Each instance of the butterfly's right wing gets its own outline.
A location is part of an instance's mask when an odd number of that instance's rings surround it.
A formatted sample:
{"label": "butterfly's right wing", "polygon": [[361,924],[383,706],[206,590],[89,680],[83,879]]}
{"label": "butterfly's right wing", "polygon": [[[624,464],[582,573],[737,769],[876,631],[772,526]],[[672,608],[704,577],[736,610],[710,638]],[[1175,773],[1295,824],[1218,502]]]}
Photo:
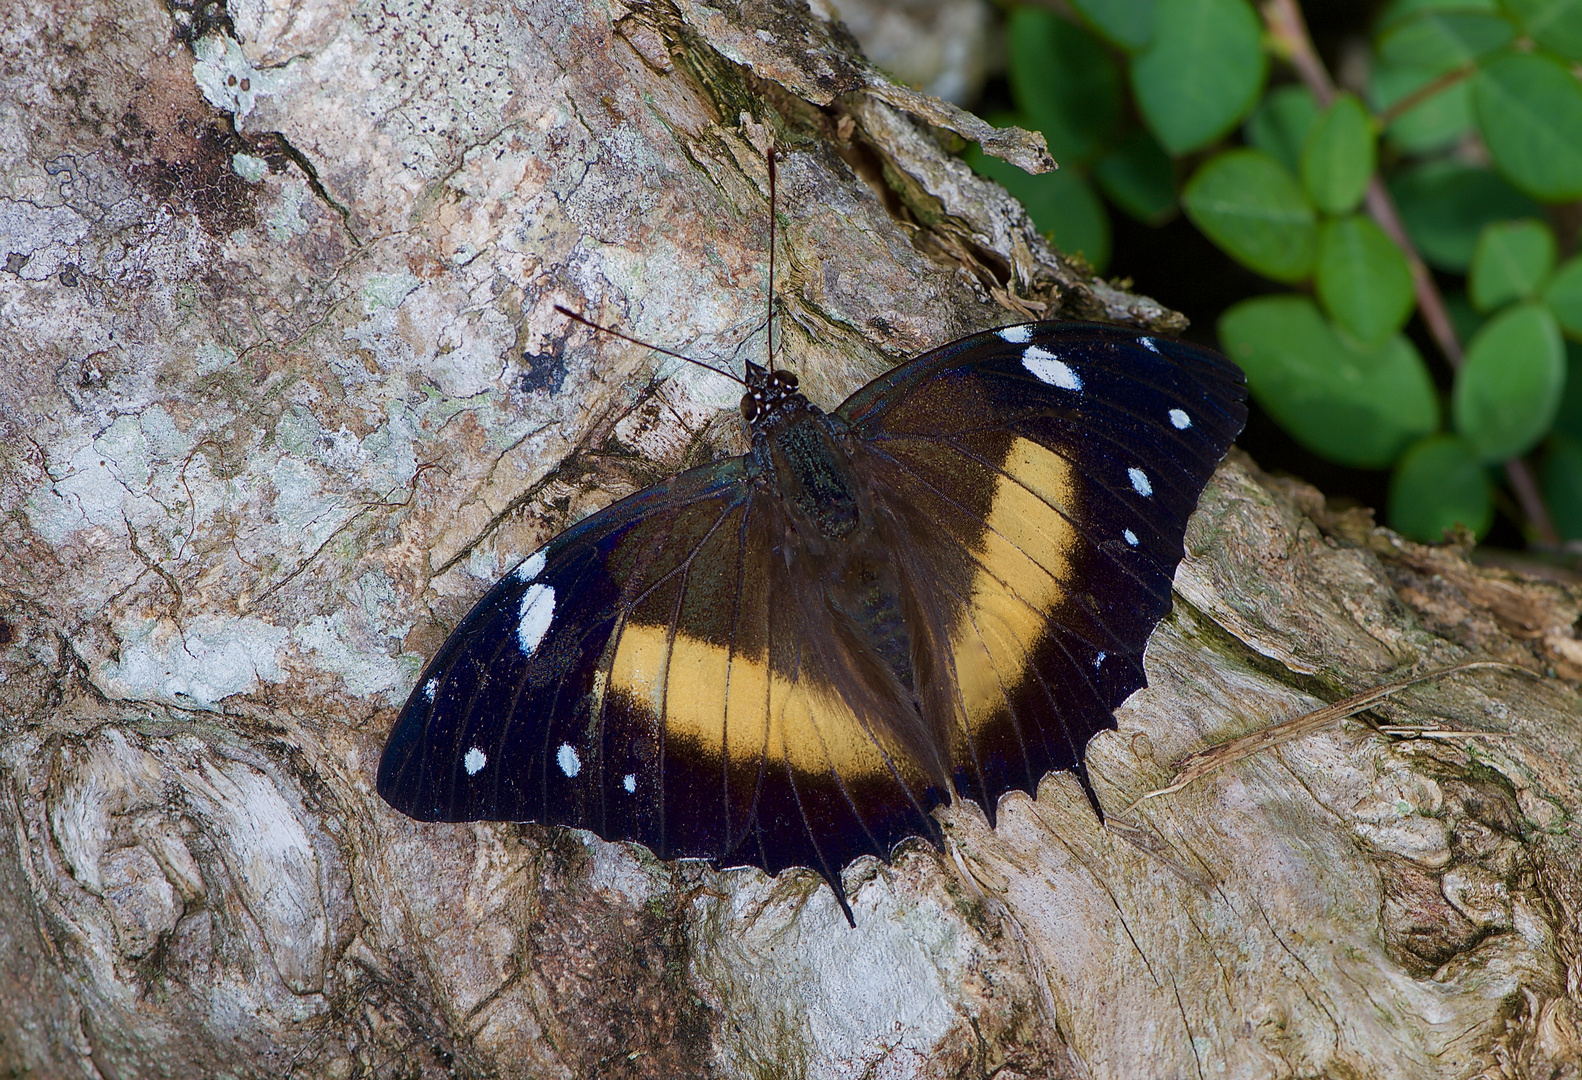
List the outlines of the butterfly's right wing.
{"label": "butterfly's right wing", "polygon": [[893,523],[892,548],[916,599],[932,670],[920,683],[925,708],[947,738],[955,788],[981,804],[992,825],[999,796],[1012,788],[1034,793],[1045,772],[1070,768],[1083,780],[1085,746],[1096,731],[1115,727],[1114,709],[1145,682],[1142,658],[1149,635],[1170,606],[1172,576],[1183,555],[1184,531],[1202,490],[1246,420],[1245,385],[1240,369],[1211,351],[1114,327],[1076,323],[1036,323],[975,335],[904,364],[855,393],[837,412],[860,440],[875,503]]}

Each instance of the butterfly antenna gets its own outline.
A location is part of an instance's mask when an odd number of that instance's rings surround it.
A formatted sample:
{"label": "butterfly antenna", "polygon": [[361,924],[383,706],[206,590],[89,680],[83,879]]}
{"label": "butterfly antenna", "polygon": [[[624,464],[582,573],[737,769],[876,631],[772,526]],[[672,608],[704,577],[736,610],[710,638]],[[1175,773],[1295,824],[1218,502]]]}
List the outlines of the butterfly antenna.
{"label": "butterfly antenna", "polygon": [[768,310],[766,335],[768,340],[768,371],[774,371],[774,348],[773,325],[774,306],[776,225],[776,164],[777,150],[771,142],[766,154],[769,189],[769,250],[768,265],[769,273],[767,306]]}
{"label": "butterfly antenna", "polygon": [[638,339],[611,328],[600,325],[558,304],[553,307],[557,312],[596,331],[607,334],[627,342],[698,366],[724,376],[744,386],[745,380],[731,372],[685,355]]}

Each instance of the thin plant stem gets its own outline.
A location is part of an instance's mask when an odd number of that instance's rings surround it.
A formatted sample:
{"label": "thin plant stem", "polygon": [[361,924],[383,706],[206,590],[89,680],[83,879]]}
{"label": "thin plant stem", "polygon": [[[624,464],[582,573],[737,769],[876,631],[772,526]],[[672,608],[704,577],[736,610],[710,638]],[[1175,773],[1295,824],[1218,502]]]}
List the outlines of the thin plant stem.
{"label": "thin plant stem", "polygon": [[1321,107],[1330,106],[1338,90],[1313,45],[1297,0],[1266,0],[1262,8],[1262,14],[1274,45],[1280,54],[1294,69],[1303,83],[1314,95]]}
{"label": "thin plant stem", "polygon": [[1382,130],[1423,102],[1469,77],[1477,71],[1477,64],[1469,63],[1452,70],[1430,81],[1394,103],[1380,113],[1377,118],[1378,127]]}
{"label": "thin plant stem", "polygon": [[1391,195],[1376,173],[1370,180],[1365,196],[1365,201],[1369,214],[1406,256],[1412,277],[1419,310],[1431,335],[1453,371],[1459,371],[1464,361],[1463,349],[1441,293],[1430,271],[1410,240]]}

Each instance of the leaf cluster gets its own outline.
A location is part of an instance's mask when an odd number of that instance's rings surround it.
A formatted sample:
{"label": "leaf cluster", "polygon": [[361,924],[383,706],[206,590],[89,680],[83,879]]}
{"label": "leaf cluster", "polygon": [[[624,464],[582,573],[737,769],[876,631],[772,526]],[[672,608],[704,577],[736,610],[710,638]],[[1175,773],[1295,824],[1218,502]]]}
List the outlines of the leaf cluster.
{"label": "leaf cluster", "polygon": [[[1007,70],[1016,113],[992,118],[1041,130],[1062,168],[1036,177],[969,150],[974,167],[1005,184],[1058,245],[1102,269],[1109,257],[1109,206],[1153,226],[1182,211],[1204,236],[1238,262],[1289,291],[1244,298],[1217,322],[1221,345],[1246,370],[1255,399],[1297,442],[1338,465],[1390,471],[1389,524],[1411,537],[1436,541],[1457,524],[1485,534],[1501,506],[1537,541],[1582,540],[1582,347],[1582,257],[1575,254],[1582,182],[1582,3],[1577,0],[1390,0],[1346,65],[1347,87],[1337,90],[1307,37],[1295,0],[1265,0],[1261,13],[1246,0],[1069,0],[1065,11],[1019,6],[1007,14]],[[1414,341],[1434,342],[1428,360]]]}

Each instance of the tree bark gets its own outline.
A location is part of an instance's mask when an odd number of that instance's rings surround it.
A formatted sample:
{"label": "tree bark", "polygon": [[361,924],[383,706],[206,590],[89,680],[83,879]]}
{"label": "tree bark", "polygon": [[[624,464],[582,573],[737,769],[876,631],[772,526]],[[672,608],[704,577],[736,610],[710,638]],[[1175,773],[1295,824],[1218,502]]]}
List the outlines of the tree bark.
{"label": "tree bark", "polygon": [[[946,152],[962,133],[1037,168],[1038,140],[999,134],[868,69],[837,22],[789,4],[524,0],[452,9],[409,2],[205,6],[128,1],[12,10],[5,39],[0,222],[4,332],[0,673],[0,1070],[27,1076],[1427,1077],[1579,1075],[1582,592],[1473,565],[1461,549],[1414,546],[1233,454],[1205,494],[1141,690],[1088,751],[1108,830],[1068,774],[1004,800],[996,830],[971,806],[945,810],[946,852],[918,843],[847,870],[856,930],[812,872],[715,871],[569,831],[511,824],[419,825],[386,808],[371,786],[382,742],[424,659],[502,569],[582,514],[691,463],[740,448],[731,383],[565,321],[559,303],[663,347],[727,365],[766,354],[768,140],[780,145],[779,350],[825,407],[900,359],[968,332],[1028,316],[1096,317],[1172,331],[1180,317],[1092,277],[1048,248],[1017,205]],[[1183,755],[1412,670],[1490,656],[1532,672],[1460,675],[1407,690],[1371,716],[1483,735],[1400,739],[1356,721],[1294,741],[1124,815]]]}

